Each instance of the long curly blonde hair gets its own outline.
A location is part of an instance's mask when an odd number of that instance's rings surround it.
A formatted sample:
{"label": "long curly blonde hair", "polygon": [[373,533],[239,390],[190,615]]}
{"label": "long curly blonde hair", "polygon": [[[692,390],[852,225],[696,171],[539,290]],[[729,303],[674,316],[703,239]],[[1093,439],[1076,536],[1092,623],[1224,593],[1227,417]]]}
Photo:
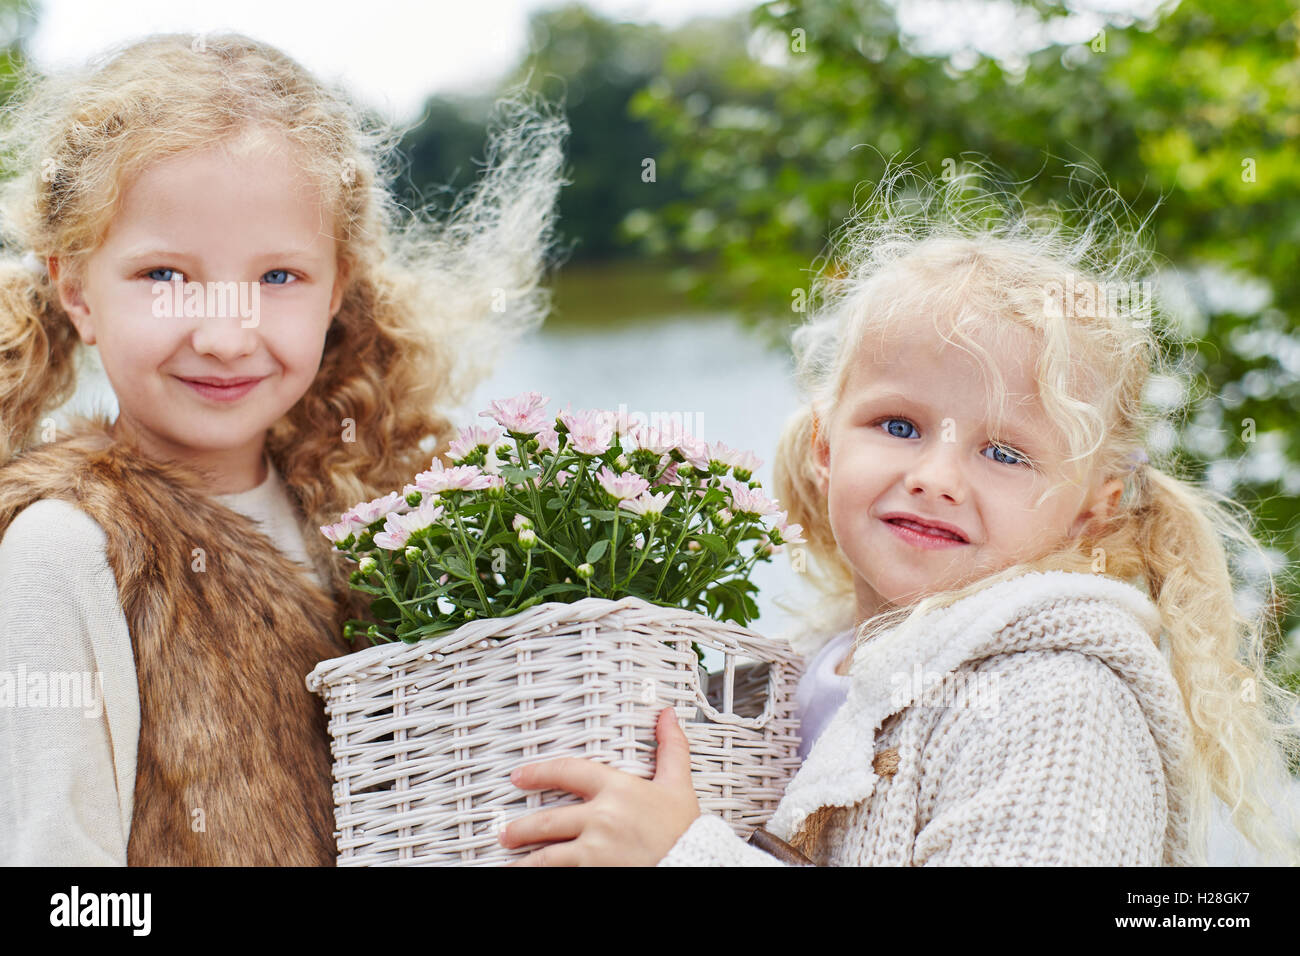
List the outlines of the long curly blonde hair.
{"label": "long curly blonde hair", "polygon": [[[1287,797],[1290,764],[1300,753],[1297,695],[1271,680],[1266,669],[1268,649],[1279,641],[1284,597],[1247,508],[1180,474],[1178,461],[1156,461],[1147,439],[1181,411],[1148,401],[1155,377],[1189,381],[1187,350],[1154,306],[1158,295],[1115,295],[1141,289],[1154,261],[1128,209],[1109,187],[1093,189],[1079,209],[1029,209],[1007,190],[986,185],[990,172],[977,163],[951,179],[936,183],[909,167],[891,166],[860,214],[846,223],[814,284],[815,307],[793,336],[798,382],[806,401],[783,427],[774,468],[775,492],[805,533],[810,581],[820,590],[815,628],[825,634],[857,625],[856,646],[886,629],[1029,571],[1101,572],[1146,590],[1161,614],[1171,667],[1186,706],[1194,740],[1191,837],[1195,848],[1207,843],[1212,793],[1225,803],[1238,830],[1268,859],[1297,863],[1297,825]],[[996,359],[969,332],[1031,332],[1039,350],[1036,372],[1042,404],[1086,474],[1124,478],[1125,489],[1115,513],[1056,551],[1001,569],[985,569],[955,587],[857,621],[850,564],[834,537],[814,466],[813,443],[821,440],[859,348],[875,347],[917,315],[931,315],[945,342],[979,357],[995,396],[1005,396]],[[1264,595],[1257,612],[1237,603],[1238,586]],[[1143,451],[1151,464],[1128,467]]]}
{"label": "long curly blonde hair", "polygon": [[[502,97],[491,121],[483,174],[462,201],[440,219],[404,209],[394,196],[401,131],[382,122],[272,46],[237,35],[153,35],[109,52],[78,71],[23,77],[0,122],[0,157],[10,177],[0,186],[0,235],[8,252],[0,260],[0,463],[32,446],[40,417],[72,397],[78,380],[80,341],[47,276],[20,255],[60,256],[60,268],[75,280],[111,225],[119,198],[134,175],[156,160],[238,137],[253,127],[280,130],[296,148],[296,159],[334,214],[340,266],[348,278],[340,310],[328,331],[318,375],[297,404],[268,430],[267,451],[310,526],[332,523],[345,508],[404,486],[454,435],[446,410],[461,405],[507,344],[545,319],[549,293],[540,285],[554,244],[555,201],[563,180],[564,119],[520,88]],[[336,570],[335,591],[347,593],[345,562],[326,559]],[[310,534],[309,546],[316,556],[330,553],[322,535]]]}

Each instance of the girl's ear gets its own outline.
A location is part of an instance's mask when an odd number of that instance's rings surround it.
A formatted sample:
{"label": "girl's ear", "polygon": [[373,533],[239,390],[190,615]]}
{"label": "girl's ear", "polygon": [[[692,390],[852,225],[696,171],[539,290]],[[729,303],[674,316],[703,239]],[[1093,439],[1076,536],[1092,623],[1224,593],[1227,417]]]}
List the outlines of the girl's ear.
{"label": "girl's ear", "polygon": [[77,330],[84,344],[89,345],[96,344],[93,325],[89,308],[85,301],[80,283],[66,275],[60,276],[60,262],[58,256],[49,256],[47,260],[47,269],[51,284],[55,287],[60,304]]}
{"label": "girl's ear", "polygon": [[812,432],[810,444],[810,450],[814,472],[816,474],[819,493],[824,497],[828,495],[829,479],[830,450],[826,432],[826,425],[814,414],[812,420]]}
{"label": "girl's ear", "polygon": [[329,308],[329,314],[332,319],[336,317],[341,305],[350,277],[350,264],[346,261],[339,261],[336,271],[336,276]]}
{"label": "girl's ear", "polygon": [[1115,509],[1123,490],[1123,483],[1118,477],[1104,482],[1087,503],[1075,520],[1070,532],[1070,537],[1077,537],[1090,522],[1096,520],[1105,520]]}

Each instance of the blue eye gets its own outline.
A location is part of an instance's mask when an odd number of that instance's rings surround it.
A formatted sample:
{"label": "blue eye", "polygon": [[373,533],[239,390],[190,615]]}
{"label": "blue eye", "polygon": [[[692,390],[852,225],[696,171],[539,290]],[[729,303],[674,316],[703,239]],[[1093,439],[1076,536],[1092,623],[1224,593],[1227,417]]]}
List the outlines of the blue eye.
{"label": "blue eye", "polygon": [[915,430],[914,425],[905,419],[899,418],[887,418],[882,420],[878,424],[888,423],[887,429],[893,437],[906,438],[911,437],[905,432],[901,434],[892,427],[894,423],[901,423],[908,428]]}
{"label": "blue eye", "polygon": [[[899,438],[908,438],[912,437],[907,431],[915,431],[915,426],[908,420],[904,418],[891,416],[877,420],[872,426],[887,425],[887,431],[891,436]],[[995,445],[989,445],[994,452],[993,460],[1003,464],[1014,465],[1030,466],[1030,461],[1025,457],[1010,449],[1005,449]],[[898,429],[894,428],[895,423],[901,425]]]}
{"label": "blue eye", "polygon": [[[1016,453],[1011,451],[999,448],[996,446],[989,446],[994,450],[995,454],[995,459],[1003,463],[1015,465],[1018,464],[1028,464],[1027,460],[1021,457]],[[996,455],[1010,456],[1012,460],[1006,461],[996,457]]]}
{"label": "blue eye", "polygon": [[262,278],[270,284],[288,284],[293,277],[286,270],[279,269],[275,270],[271,270],[264,274]]}
{"label": "blue eye", "polygon": [[[178,278],[181,274],[176,270],[166,267],[153,269],[148,271],[145,275],[153,281],[160,282],[168,282]],[[155,276],[156,273],[169,273],[165,278]]]}

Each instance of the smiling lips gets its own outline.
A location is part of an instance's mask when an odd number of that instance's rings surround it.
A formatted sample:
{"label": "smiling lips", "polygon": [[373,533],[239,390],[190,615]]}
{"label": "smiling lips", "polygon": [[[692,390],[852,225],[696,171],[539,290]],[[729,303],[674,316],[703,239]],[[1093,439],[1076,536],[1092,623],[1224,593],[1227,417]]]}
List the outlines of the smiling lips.
{"label": "smiling lips", "polygon": [[883,515],[881,519],[890,526],[899,537],[911,544],[925,548],[943,548],[969,544],[968,540],[956,527],[943,522],[937,522],[919,519],[916,515],[896,514]]}
{"label": "smiling lips", "polygon": [[192,378],[182,378],[183,381],[219,387],[232,387],[245,384],[252,382],[260,381],[260,377],[247,377],[231,378],[209,377],[196,377]]}
{"label": "smiling lips", "polygon": [[220,402],[233,402],[248,394],[264,378],[236,378],[226,379],[211,377],[189,379],[177,378],[204,398]]}

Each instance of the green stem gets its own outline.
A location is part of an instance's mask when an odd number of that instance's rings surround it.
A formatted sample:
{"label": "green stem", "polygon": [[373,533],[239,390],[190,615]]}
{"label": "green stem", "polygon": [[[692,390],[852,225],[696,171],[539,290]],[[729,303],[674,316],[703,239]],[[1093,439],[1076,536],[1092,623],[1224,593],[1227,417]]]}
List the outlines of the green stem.
{"label": "green stem", "polygon": [[[543,512],[536,486],[530,478],[526,477],[523,482],[526,494],[532,506],[533,513],[536,517],[538,532],[549,536],[551,529]],[[520,458],[521,469],[528,471],[530,460],[524,444],[520,439],[516,438],[515,442]],[[548,558],[548,571],[554,576],[556,570]],[[539,466],[539,480],[543,469]]]}
{"label": "green stem", "polygon": [[[690,528],[690,521],[702,506],[698,504],[693,508],[688,506],[687,511],[682,520],[681,530],[671,549],[668,551],[664,566],[656,583],[655,591],[656,595],[662,586],[670,568],[676,565],[676,555],[680,552],[682,544]],[[688,502],[692,499],[702,503],[704,499],[695,495],[696,487],[683,487],[683,494],[688,495]],[[706,483],[705,491],[709,490]]]}
{"label": "green stem", "polygon": [[610,550],[611,572],[610,571],[611,594],[615,592],[616,588],[616,579],[615,575],[618,534],[618,502],[615,502],[614,511],[612,541]]}
{"label": "green stem", "polygon": [[565,556],[556,550],[539,537],[537,540],[537,544],[560,559],[563,563],[573,571],[576,576],[578,568],[572,564]]}
{"label": "green stem", "polygon": [[[481,609],[485,614],[488,609],[488,600],[478,577],[477,562],[478,548],[474,547],[472,554],[468,554],[469,574],[470,580],[481,602]],[[454,499],[449,500],[449,502],[454,519],[461,534],[461,539],[466,551],[469,551],[469,538]]]}
{"label": "green stem", "polygon": [[626,589],[629,585],[650,553],[651,547],[655,539],[655,532],[659,523],[655,522],[650,525],[649,530],[650,534],[646,541],[641,554],[635,565],[624,582],[621,588]]}

